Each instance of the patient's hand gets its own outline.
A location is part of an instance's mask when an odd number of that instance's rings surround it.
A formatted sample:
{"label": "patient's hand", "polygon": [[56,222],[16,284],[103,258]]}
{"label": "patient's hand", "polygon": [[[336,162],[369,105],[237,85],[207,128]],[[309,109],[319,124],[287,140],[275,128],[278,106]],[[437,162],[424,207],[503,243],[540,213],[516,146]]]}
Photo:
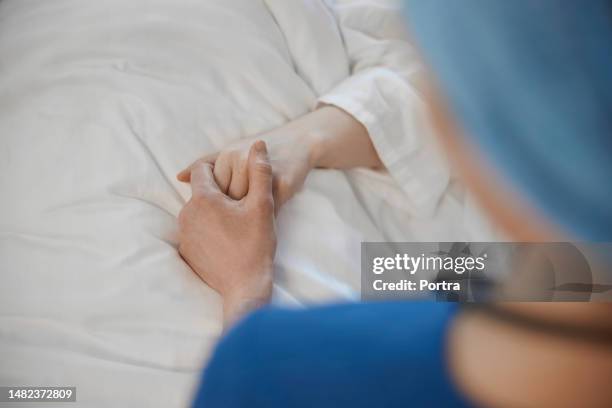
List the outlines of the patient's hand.
{"label": "patient's hand", "polygon": [[[312,138],[298,129],[286,125],[261,135],[256,138],[266,141],[273,173],[273,192],[275,205],[277,210],[297,192],[301,189],[309,172],[313,167],[313,162],[311,156],[311,146]],[[203,157],[200,161],[213,164],[214,177],[221,190],[233,199],[240,199],[246,195],[249,189],[247,165],[249,149],[254,139],[241,139],[226,147],[220,152]],[[189,167],[177,175],[179,181],[189,181]]]}
{"label": "patient's hand", "polygon": [[[276,210],[301,189],[310,170],[315,167],[342,169],[348,169],[361,166],[374,168],[380,167],[381,163],[365,128],[349,114],[333,106],[324,106],[318,109],[257,137],[267,142],[273,173],[273,187]],[[235,199],[240,199],[248,192],[249,186],[246,168],[248,153],[252,140],[239,140],[218,153],[203,157],[202,161],[214,164],[214,177],[223,192]],[[189,181],[191,169],[191,165],[177,176],[180,181]]]}
{"label": "patient's hand", "polygon": [[250,148],[244,173],[248,178],[249,192],[240,200],[234,200],[223,193],[215,182],[211,163],[199,161],[191,165],[191,179],[192,197],[179,214],[179,252],[196,273],[211,287],[220,293],[223,298],[225,323],[229,323],[248,310],[269,300],[272,287],[273,261],[276,245],[276,238],[274,228],[274,204],[272,194],[272,174],[265,143],[258,141]]}

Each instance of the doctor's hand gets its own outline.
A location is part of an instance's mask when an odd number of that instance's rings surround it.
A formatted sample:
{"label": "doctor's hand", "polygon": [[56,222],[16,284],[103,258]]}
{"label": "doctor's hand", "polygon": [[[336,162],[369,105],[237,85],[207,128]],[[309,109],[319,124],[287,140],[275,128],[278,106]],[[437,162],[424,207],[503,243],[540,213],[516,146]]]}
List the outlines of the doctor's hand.
{"label": "doctor's hand", "polygon": [[192,269],[211,287],[221,294],[223,299],[224,321],[229,324],[248,311],[268,301],[272,291],[273,262],[276,246],[276,238],[274,226],[274,205],[272,193],[272,172],[265,143],[259,140],[253,144],[249,150],[245,171],[248,181],[248,190],[242,199],[235,200],[223,193],[215,181],[211,164],[199,160],[191,166],[191,178],[192,197],[179,214],[179,252]]}

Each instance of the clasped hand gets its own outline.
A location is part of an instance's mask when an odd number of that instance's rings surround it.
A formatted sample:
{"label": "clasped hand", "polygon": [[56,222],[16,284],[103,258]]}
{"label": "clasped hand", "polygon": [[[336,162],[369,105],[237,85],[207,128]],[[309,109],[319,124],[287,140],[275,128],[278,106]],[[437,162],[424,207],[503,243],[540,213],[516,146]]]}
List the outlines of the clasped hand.
{"label": "clasped hand", "polygon": [[197,274],[223,297],[225,321],[229,322],[250,309],[266,302],[271,295],[274,253],[276,246],[274,227],[274,213],[301,188],[310,170],[316,168],[349,169],[355,167],[378,168],[382,165],[364,126],[349,114],[334,106],[324,106],[258,137],[259,141],[244,139],[235,142],[218,153],[203,157],[178,174],[177,178],[184,182],[191,182],[193,196],[179,215],[179,252]]}
{"label": "clasped hand", "polygon": [[227,324],[235,321],[238,317],[252,308],[267,302],[271,294],[272,287],[273,261],[276,245],[276,239],[274,227],[274,203],[272,193],[272,170],[265,143],[259,140],[251,146],[247,158],[245,172],[248,178],[248,190],[242,198],[234,199],[224,193],[215,180],[213,166],[205,161],[198,161],[191,166],[189,171],[191,183],[192,197],[179,214],[179,253],[197,274],[212,288],[221,294],[223,299],[224,319]]}

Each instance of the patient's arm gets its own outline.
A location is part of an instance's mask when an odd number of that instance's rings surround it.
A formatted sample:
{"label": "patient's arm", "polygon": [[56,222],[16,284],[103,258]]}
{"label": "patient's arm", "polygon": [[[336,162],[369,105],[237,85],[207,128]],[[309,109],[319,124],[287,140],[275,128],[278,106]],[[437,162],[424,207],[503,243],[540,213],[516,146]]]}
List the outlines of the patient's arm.
{"label": "patient's arm", "polygon": [[[337,107],[324,105],[320,108],[282,126],[257,136],[267,144],[273,171],[274,198],[277,209],[296,193],[302,186],[310,170],[317,167],[325,168],[346,169],[357,167],[365,167],[376,168],[382,165],[364,126],[350,115]],[[244,139],[232,144],[218,153],[203,157],[203,161],[214,164],[214,176],[221,190],[234,199],[239,199],[246,195],[249,186],[246,168],[249,148],[254,139]],[[177,175],[180,181],[190,181],[191,166]]]}
{"label": "patient's arm", "polygon": [[[422,77],[421,65],[412,45],[406,40],[397,6],[386,2],[362,0],[338,0],[330,3],[343,39],[350,75],[317,98],[320,108],[285,125],[259,136],[268,142],[274,173],[277,209],[301,187],[310,169],[314,167],[340,168],[384,166],[406,193],[406,204],[418,214],[428,214],[435,210],[438,201],[446,190],[451,175],[445,159],[436,146],[419,87]],[[209,162],[215,162],[215,177],[220,186],[232,197],[242,197],[249,187],[243,172],[248,140],[226,147],[222,152],[205,158]],[[190,175],[188,169],[179,175],[180,180],[187,181]]]}
{"label": "patient's arm", "polygon": [[400,2],[393,0],[332,0],[326,2],[335,15],[343,40],[351,74],[319,97],[319,102],[343,108],[365,126],[380,158],[394,180],[406,193],[403,205],[417,216],[428,216],[434,213],[439,201],[446,191],[450,177],[450,170],[445,157],[437,145],[422,96],[424,71],[416,50],[412,45],[404,28]]}
{"label": "patient's arm", "polygon": [[310,115],[317,118],[319,128],[311,132],[311,153],[314,167],[340,169],[348,169],[358,167],[379,168],[383,165],[371,141],[366,128],[350,114],[334,106],[328,105],[322,107]]}
{"label": "patient's arm", "polygon": [[276,246],[274,227],[271,168],[267,157],[265,144],[257,141],[251,148],[248,156],[247,169],[250,185],[248,194],[239,201],[231,199],[220,191],[213,178],[212,169],[210,163],[198,162],[192,166],[191,177],[192,197],[179,214],[179,252],[196,273],[212,288],[219,292],[223,299],[224,320],[226,325],[234,321],[243,314],[268,301],[272,287],[273,259]]}

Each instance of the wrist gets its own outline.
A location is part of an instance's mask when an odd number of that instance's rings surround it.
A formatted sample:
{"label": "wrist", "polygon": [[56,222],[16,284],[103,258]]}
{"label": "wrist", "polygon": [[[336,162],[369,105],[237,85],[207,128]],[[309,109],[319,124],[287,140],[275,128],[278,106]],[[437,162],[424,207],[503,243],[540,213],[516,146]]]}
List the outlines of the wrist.
{"label": "wrist", "polygon": [[311,125],[308,130],[305,139],[307,147],[310,168],[334,168],[333,163],[330,163],[330,150],[333,146],[333,142],[335,134],[334,123],[337,121],[340,110],[336,107],[325,105],[311,113],[312,117]]}
{"label": "wrist", "polygon": [[268,301],[260,298],[238,298],[230,300],[224,300],[223,305],[223,325],[225,329],[230,327],[244,316],[268,303]]}
{"label": "wrist", "polygon": [[227,327],[243,316],[247,314],[251,311],[260,307],[268,303],[270,299],[272,291],[272,273],[271,269],[258,275],[257,279],[251,280],[248,282],[242,282],[240,286],[233,287],[223,294],[223,311],[224,325]]}
{"label": "wrist", "polygon": [[318,168],[319,167],[323,167],[323,159],[325,151],[325,137],[323,136],[323,132],[319,129],[312,129],[306,136],[307,144],[306,148],[308,156],[308,162],[310,169]]}

